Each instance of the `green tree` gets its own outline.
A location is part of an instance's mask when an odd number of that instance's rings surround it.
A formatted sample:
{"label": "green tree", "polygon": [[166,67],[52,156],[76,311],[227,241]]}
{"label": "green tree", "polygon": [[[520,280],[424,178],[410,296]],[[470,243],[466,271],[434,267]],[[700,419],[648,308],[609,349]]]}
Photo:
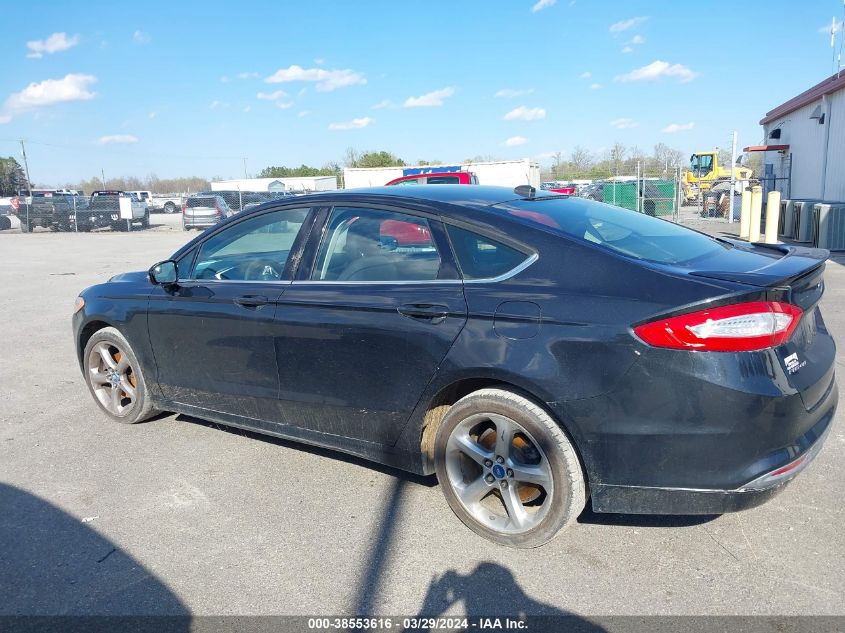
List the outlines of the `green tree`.
{"label": "green tree", "polygon": [[357,159],[352,167],[367,168],[385,167],[398,166],[404,166],[405,162],[402,159],[390,152],[382,150],[383,151],[367,151],[362,153]]}
{"label": "green tree", "polygon": [[28,187],[24,171],[16,159],[12,157],[0,158],[0,196],[13,196],[28,190]]}

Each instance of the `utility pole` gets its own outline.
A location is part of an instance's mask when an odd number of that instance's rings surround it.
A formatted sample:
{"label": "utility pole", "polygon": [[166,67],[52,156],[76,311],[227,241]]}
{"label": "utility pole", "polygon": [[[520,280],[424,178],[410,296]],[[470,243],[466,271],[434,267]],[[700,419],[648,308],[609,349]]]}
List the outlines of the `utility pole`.
{"label": "utility pole", "polygon": [[247,159],[248,158],[244,157],[241,159],[243,160],[244,172],[244,178],[247,179],[248,179],[247,170]]}
{"label": "utility pole", "polygon": [[729,216],[728,221],[731,225],[733,222],[734,206],[734,197],[736,182],[735,176],[737,156],[737,132],[733,130],[732,137],[731,167],[729,202],[729,211],[728,209]]}
{"label": "utility pole", "polygon": [[20,139],[23,161],[24,159],[25,171],[26,175],[28,196],[26,206],[26,214],[27,232],[32,232],[32,227],[30,224],[29,215],[30,207],[32,200],[32,192],[31,183],[28,166],[28,162],[25,150],[24,140]]}
{"label": "utility pole", "polygon": [[24,140],[20,138],[20,142],[23,160],[24,160],[25,170],[27,182],[27,189],[30,199],[32,194],[31,189],[31,182],[29,173],[27,156],[25,150]]}
{"label": "utility pole", "polygon": [[106,188],[106,183],[104,174],[104,170],[105,169],[101,168],[101,174],[103,186],[104,191]]}

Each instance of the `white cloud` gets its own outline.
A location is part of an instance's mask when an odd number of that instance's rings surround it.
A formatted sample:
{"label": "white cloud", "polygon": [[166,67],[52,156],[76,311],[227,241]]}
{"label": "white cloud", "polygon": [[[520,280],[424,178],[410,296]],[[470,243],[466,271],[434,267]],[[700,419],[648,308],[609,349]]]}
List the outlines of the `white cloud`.
{"label": "white cloud", "polygon": [[326,61],[322,58],[318,57],[313,59],[313,62],[318,65],[323,65],[325,62]]}
{"label": "white cloud", "polygon": [[249,113],[251,111],[252,107],[249,105],[248,105],[243,108],[243,112],[245,113]]}
{"label": "white cloud", "polygon": [[52,34],[43,40],[37,40],[29,41],[25,44],[30,51],[26,56],[30,58],[41,58],[45,54],[51,54],[67,50],[71,48],[79,43],[79,36],[75,35],[69,38],[65,32],[57,32]]}
{"label": "white cloud", "polygon": [[609,29],[611,33],[617,33],[625,31],[640,25],[646,21],[649,18],[645,16],[638,16],[630,19],[619,21],[611,25]]}
{"label": "white cloud", "polygon": [[593,83],[589,86],[591,90],[596,90],[601,88],[601,84],[597,83]]}
{"label": "white cloud", "polygon": [[404,107],[431,107],[442,106],[445,98],[451,97],[454,93],[454,89],[450,87],[444,88],[427,93],[420,96],[407,98],[404,103]]}
{"label": "white cloud", "polygon": [[635,35],[630,41],[629,44],[632,45],[640,45],[644,44],[646,40],[645,39],[644,37],[638,34],[639,35]]}
{"label": "white cloud", "polygon": [[375,110],[389,108],[393,106],[392,101],[385,99],[371,106],[371,109]]}
{"label": "white cloud", "polygon": [[538,107],[533,108],[529,108],[525,106],[520,106],[503,115],[504,120],[519,120],[528,121],[544,119],[546,115],[546,111],[542,108]]}
{"label": "white cloud", "polygon": [[587,71],[584,71],[580,76],[581,79],[588,79],[592,77],[592,76],[591,72]]}
{"label": "white cloud", "polygon": [[230,106],[231,105],[227,102],[222,102],[218,100],[214,100],[207,106],[211,109],[225,108],[229,108]]}
{"label": "white cloud", "polygon": [[360,129],[368,126],[375,122],[375,119],[368,117],[363,117],[361,118],[357,118],[347,122],[331,123],[328,127],[329,130],[339,130]]}
{"label": "white cloud", "polygon": [[503,145],[507,147],[513,147],[523,145],[528,143],[528,139],[522,136],[514,136],[510,137],[504,141]]}
{"label": "white cloud", "polygon": [[139,140],[137,136],[125,134],[127,135],[108,135],[100,137],[97,142],[99,145],[116,144],[131,144],[139,142]]}
{"label": "white cloud", "polygon": [[501,89],[495,93],[494,97],[507,98],[512,98],[525,95],[531,94],[535,91],[532,89]]}
{"label": "white cloud", "polygon": [[259,73],[255,72],[240,72],[242,73],[238,73],[237,77],[242,80],[259,77]]}
{"label": "white cloud", "polygon": [[274,101],[288,96],[286,92],[282,90],[277,90],[271,93],[259,92],[256,94],[256,98],[260,100],[265,100]]}
{"label": "white cloud", "polygon": [[621,48],[621,52],[625,54],[632,53],[634,49],[633,48],[629,46],[625,46],[622,50]]}
{"label": "white cloud", "polygon": [[660,130],[665,133],[677,133],[677,132],[690,130],[694,128],[695,124],[693,121],[688,123],[684,124],[673,123]]}
{"label": "white cloud", "polygon": [[277,102],[276,101],[275,106],[280,109],[287,109],[291,108],[294,104],[293,102]]}
{"label": "white cloud", "polygon": [[4,102],[0,116],[0,122],[8,122],[16,114],[41,107],[67,102],[92,100],[96,94],[90,90],[91,85],[97,81],[93,75],[79,74],[69,74],[61,79],[50,79],[37,83],[31,83],[20,92],[11,94]]}
{"label": "white cloud", "polygon": [[133,41],[138,44],[145,44],[150,42],[151,38],[149,34],[140,30],[136,30],[133,34]]}
{"label": "white cloud", "polygon": [[303,111],[298,112],[297,116],[300,118],[306,117],[307,116],[311,114],[311,111],[307,110],[303,110]]}
{"label": "white cloud", "polygon": [[219,80],[222,83],[227,83],[231,80],[230,79],[228,76],[224,75],[220,77]]}
{"label": "white cloud", "polygon": [[334,70],[327,70],[320,68],[305,69],[297,65],[291,65],[290,67],[280,69],[263,81],[267,83],[279,83],[299,81],[310,82],[316,82],[316,90],[324,92],[329,92],[341,87],[366,84],[367,80],[361,74],[350,69]]}
{"label": "white cloud", "polygon": [[610,122],[611,126],[617,129],[630,129],[635,127],[639,124],[633,120],[629,118],[619,118]]}
{"label": "white cloud", "polygon": [[157,115],[157,112],[153,111],[151,111],[150,113],[149,111],[148,118],[151,119],[155,119]]}
{"label": "white cloud", "polygon": [[534,13],[550,7],[556,4],[557,0],[539,0],[531,7],[531,12]]}
{"label": "white cloud", "polygon": [[697,77],[698,73],[693,71],[688,67],[681,64],[669,64],[667,61],[657,60],[650,64],[634,70],[626,74],[616,76],[614,80],[626,82],[629,81],[656,80],[666,77],[677,77],[681,82],[685,83],[690,81]]}
{"label": "white cloud", "polygon": [[818,29],[819,33],[830,35],[832,30],[836,33],[841,33],[845,27],[845,20],[840,20],[842,21],[836,22],[832,21],[824,26]]}

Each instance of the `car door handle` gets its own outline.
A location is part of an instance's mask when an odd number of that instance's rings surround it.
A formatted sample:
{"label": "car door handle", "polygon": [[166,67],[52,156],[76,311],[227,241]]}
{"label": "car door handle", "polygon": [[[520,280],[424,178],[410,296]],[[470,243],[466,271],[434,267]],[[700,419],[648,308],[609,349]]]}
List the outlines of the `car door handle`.
{"label": "car door handle", "polygon": [[445,320],[448,315],[448,307],[443,305],[429,304],[403,304],[398,309],[399,313],[410,318],[429,321],[434,324],[438,324]]}
{"label": "car door handle", "polygon": [[265,305],[269,302],[268,298],[264,296],[249,295],[246,295],[235,298],[234,301],[237,305],[244,307],[257,307]]}

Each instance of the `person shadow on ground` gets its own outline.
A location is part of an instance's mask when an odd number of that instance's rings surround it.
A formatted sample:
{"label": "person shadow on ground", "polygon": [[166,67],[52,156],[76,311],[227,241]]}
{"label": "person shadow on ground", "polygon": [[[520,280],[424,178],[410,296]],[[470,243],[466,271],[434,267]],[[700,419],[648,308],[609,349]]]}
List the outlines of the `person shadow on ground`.
{"label": "person shadow on ground", "polygon": [[[461,613],[450,609],[456,603],[463,601],[466,617],[476,620],[480,618],[498,618],[502,620],[502,630],[507,630],[503,620],[527,620],[527,631],[538,633],[542,631],[566,631],[570,633],[604,633],[604,628],[577,615],[531,598],[523,590],[510,570],[494,562],[482,562],[469,574],[464,575],[452,570],[432,579],[417,618],[447,617],[446,612]],[[425,632],[430,629],[418,629]]]}

